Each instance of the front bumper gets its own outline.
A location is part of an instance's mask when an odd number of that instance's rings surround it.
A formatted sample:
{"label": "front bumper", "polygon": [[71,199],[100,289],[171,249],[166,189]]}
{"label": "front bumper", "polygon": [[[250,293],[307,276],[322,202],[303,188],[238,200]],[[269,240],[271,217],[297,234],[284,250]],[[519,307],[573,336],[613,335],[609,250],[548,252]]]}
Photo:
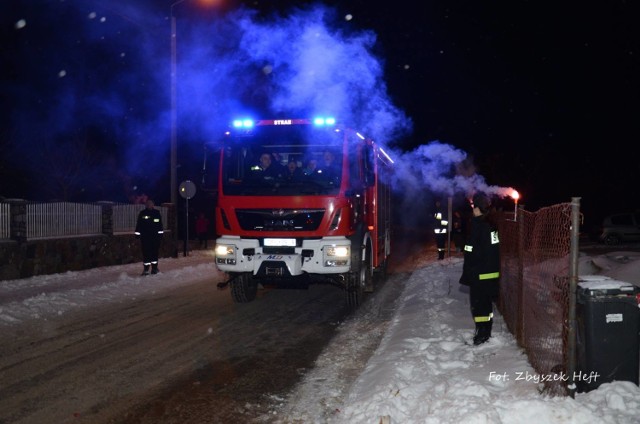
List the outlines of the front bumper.
{"label": "front bumper", "polygon": [[351,268],[351,241],[345,237],[325,237],[321,239],[308,240],[304,239],[295,241],[296,246],[279,249],[273,245],[277,245],[281,240],[284,247],[287,242],[292,244],[294,239],[269,239],[273,246],[268,248],[264,248],[264,239],[246,239],[235,236],[224,236],[216,240],[216,264],[219,270],[226,272],[251,272],[254,276],[265,277],[287,277],[305,274],[339,274],[348,272]]}

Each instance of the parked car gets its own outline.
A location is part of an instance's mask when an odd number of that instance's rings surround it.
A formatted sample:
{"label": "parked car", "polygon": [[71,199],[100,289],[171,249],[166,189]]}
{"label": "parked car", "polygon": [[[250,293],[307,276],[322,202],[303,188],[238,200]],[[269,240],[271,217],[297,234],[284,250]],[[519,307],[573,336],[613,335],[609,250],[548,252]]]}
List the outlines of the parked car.
{"label": "parked car", "polygon": [[599,241],[609,245],[614,245],[626,242],[640,242],[640,212],[635,212],[633,213],[619,213],[610,215],[604,218]]}

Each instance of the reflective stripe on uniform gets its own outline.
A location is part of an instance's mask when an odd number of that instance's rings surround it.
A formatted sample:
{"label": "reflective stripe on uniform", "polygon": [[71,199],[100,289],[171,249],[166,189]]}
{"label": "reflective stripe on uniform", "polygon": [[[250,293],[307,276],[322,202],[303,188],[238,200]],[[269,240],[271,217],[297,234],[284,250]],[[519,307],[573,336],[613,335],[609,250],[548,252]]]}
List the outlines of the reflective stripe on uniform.
{"label": "reflective stripe on uniform", "polygon": [[492,321],[493,315],[493,313],[489,314],[491,315],[485,316],[475,316],[474,318],[474,322],[478,323],[481,322],[488,322]]}
{"label": "reflective stripe on uniform", "polygon": [[499,272],[495,272],[493,273],[479,274],[479,280],[483,280],[499,278],[500,274]]}
{"label": "reflective stripe on uniform", "polygon": [[472,252],[473,250],[473,246],[469,245],[465,245],[464,247],[464,251],[468,252]]}

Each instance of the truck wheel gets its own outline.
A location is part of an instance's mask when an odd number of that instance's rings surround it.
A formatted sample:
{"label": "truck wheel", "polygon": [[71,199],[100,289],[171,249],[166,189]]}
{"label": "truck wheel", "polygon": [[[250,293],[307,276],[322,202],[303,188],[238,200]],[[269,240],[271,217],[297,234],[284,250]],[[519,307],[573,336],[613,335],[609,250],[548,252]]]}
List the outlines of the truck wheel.
{"label": "truck wheel", "polygon": [[356,308],[361,304],[364,293],[363,288],[358,282],[357,274],[355,272],[348,275],[349,281],[345,289],[346,296],[347,306],[351,308]]}
{"label": "truck wheel", "polygon": [[352,258],[353,268],[349,275],[346,290],[346,298],[348,306],[353,308],[357,307],[362,303],[366,287],[372,285],[372,275],[370,263],[370,256],[368,252],[365,255],[365,260],[361,260],[361,251],[353,253]]}
{"label": "truck wheel", "polygon": [[362,265],[365,271],[364,276],[364,291],[368,293],[372,293],[375,287],[374,286],[376,281],[374,279],[374,275],[372,267],[372,250],[371,246],[368,242],[365,253],[365,259]]}
{"label": "truck wheel", "polygon": [[254,279],[252,273],[243,273],[230,282],[231,294],[232,298],[235,303],[245,303],[253,301],[256,297],[258,284],[256,279]]}

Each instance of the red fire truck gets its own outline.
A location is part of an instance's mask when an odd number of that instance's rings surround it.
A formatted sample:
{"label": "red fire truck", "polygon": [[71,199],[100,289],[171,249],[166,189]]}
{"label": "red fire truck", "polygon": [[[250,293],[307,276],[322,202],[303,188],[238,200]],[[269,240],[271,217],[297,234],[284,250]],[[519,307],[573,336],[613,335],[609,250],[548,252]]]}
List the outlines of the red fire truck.
{"label": "red fire truck", "polygon": [[217,237],[215,251],[217,268],[226,273],[233,301],[242,303],[254,301],[259,284],[285,285],[329,282],[345,290],[347,303],[352,307],[359,306],[365,293],[374,291],[374,281],[384,278],[391,249],[391,190],[388,183],[393,161],[385,151],[370,139],[330,118],[311,119],[237,120],[224,135],[219,150],[218,190],[215,216]]}

